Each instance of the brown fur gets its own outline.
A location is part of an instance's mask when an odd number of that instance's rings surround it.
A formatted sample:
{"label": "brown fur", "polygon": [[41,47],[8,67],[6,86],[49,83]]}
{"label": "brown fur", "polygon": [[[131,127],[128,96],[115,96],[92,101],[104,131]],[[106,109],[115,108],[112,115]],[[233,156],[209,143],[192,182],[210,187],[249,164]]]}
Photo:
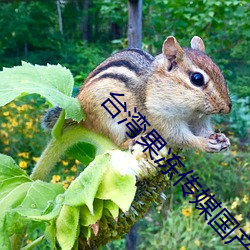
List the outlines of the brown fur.
{"label": "brown fur", "polygon": [[[213,132],[208,115],[212,113],[226,113],[230,112],[231,104],[224,77],[218,67],[208,56],[203,53],[205,47],[203,41],[198,37],[193,38],[191,44],[194,49],[182,49],[174,37],[168,37],[163,44],[163,53],[155,58],[145,52],[135,49],[122,51],[113,55],[98,66],[87,78],[78,96],[78,98],[87,115],[87,118],[84,124],[88,128],[106,135],[118,145],[121,145],[129,139],[126,133],[127,129],[124,122],[118,126],[117,122],[128,117],[127,123],[130,120],[127,113],[121,112],[116,118],[112,119],[110,115],[101,105],[108,98],[112,99],[110,92],[126,95],[118,98],[121,103],[127,102],[127,110],[133,112],[134,107],[145,116],[151,125],[148,130],[156,129],[167,142],[170,146],[189,147],[195,147],[208,152],[216,152],[230,145],[228,138],[226,146],[223,142],[216,142],[212,141],[208,138]],[[195,70],[204,72],[207,82],[201,87],[194,86],[190,81],[189,74]],[[116,103],[122,112],[122,106]]]}

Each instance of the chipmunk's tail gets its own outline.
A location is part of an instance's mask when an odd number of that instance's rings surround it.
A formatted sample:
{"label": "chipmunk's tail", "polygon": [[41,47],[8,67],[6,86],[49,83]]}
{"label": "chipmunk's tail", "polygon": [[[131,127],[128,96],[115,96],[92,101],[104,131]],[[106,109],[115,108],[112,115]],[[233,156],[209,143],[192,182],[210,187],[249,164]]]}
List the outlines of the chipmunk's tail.
{"label": "chipmunk's tail", "polygon": [[61,113],[62,109],[60,107],[56,106],[56,107],[49,109],[46,111],[45,111],[44,115],[41,120],[42,128],[46,130],[52,130],[52,129],[57,121]]}

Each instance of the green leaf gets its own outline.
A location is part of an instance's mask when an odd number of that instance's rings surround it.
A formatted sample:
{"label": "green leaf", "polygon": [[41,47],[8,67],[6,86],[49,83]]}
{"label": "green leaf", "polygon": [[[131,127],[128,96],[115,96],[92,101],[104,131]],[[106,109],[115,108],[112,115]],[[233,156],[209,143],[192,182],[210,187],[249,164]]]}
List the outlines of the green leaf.
{"label": "green leaf", "polygon": [[[28,176],[16,163],[12,158],[6,155],[0,154],[0,181],[3,180],[14,177],[21,176],[26,176],[28,179]],[[1,188],[0,190],[2,191]]]}
{"label": "green leaf", "polygon": [[94,215],[92,215],[90,211],[86,205],[80,207],[80,225],[83,226],[87,226],[95,224],[102,216],[103,212],[103,200],[95,199],[93,205],[94,211]]}
{"label": "green leaf", "polygon": [[96,157],[94,161],[90,163],[90,165],[72,182],[67,190],[66,189],[64,204],[72,206],[78,206],[87,205],[87,206],[93,215],[93,203],[96,193],[105,173],[110,165],[110,154],[104,154]]}
{"label": "green leaf", "polygon": [[45,235],[46,239],[50,242],[51,246],[51,249],[57,249],[55,248],[56,242],[56,230],[55,221],[51,221],[46,227],[45,231]]}
{"label": "green leaf", "polygon": [[45,237],[44,236],[43,234],[42,236],[41,236],[35,240],[33,241],[29,244],[22,248],[20,249],[23,250],[31,250],[38,246],[43,242]]}
{"label": "green leaf", "polygon": [[66,205],[64,205],[61,210],[59,216],[56,221],[56,237],[62,249],[67,250],[71,250],[73,247],[78,237],[79,231],[79,220],[80,208],[78,207],[74,207]]}
{"label": "green leaf", "polygon": [[99,187],[96,196],[96,198],[102,199],[111,200],[121,208],[124,212],[128,211],[131,204],[134,198],[136,190],[136,180],[134,176],[129,174],[123,175],[120,174],[120,172],[110,167],[105,174]]}
{"label": "green leaf", "polygon": [[115,203],[110,200],[104,200],[104,205],[103,203],[104,208],[108,209],[108,210],[111,214],[114,219],[116,219],[118,217],[119,213],[119,208]]}
{"label": "green leaf", "polygon": [[46,98],[51,104],[55,106],[59,106],[65,110],[66,114],[66,118],[71,118],[79,122],[84,116],[81,105],[76,98],[71,97],[73,89],[74,80],[70,71],[64,67],[60,65],[51,65],[43,66],[35,65],[35,66],[25,62],[22,62],[22,66],[17,66],[13,68],[4,68],[2,72],[0,72],[0,107],[8,103],[13,100],[18,96],[36,93]]}
{"label": "green leaf", "polygon": [[78,160],[86,165],[87,165],[91,162],[92,162],[95,157],[96,152],[96,148],[91,144],[83,142],[78,142],[80,143],[75,144],[67,150],[66,154]]}
{"label": "green leaf", "polygon": [[10,178],[0,181],[0,200],[6,196],[9,193],[18,186],[22,184],[23,183],[27,182],[31,182],[31,181],[28,177],[24,176],[16,176],[18,177],[14,177]]}
{"label": "green leaf", "polygon": [[35,209],[41,212],[47,207],[47,203],[51,200],[55,200],[56,196],[59,194],[64,193],[64,189],[61,185],[57,184],[43,182],[39,180],[38,180],[34,182],[33,182],[28,191],[26,196],[23,201],[20,205],[20,208],[22,208],[26,209],[27,213],[29,209]]}

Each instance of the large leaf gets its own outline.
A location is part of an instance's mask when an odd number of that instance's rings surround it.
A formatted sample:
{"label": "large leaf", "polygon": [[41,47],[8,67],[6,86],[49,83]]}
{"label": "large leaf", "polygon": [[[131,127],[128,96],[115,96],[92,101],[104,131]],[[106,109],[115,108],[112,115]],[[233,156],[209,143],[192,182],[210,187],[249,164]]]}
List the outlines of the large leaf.
{"label": "large leaf", "polygon": [[[3,180],[13,177],[22,176],[22,175],[28,177],[26,173],[17,165],[13,158],[10,157],[6,155],[0,154],[0,181]],[[0,191],[2,191],[1,188]]]}
{"label": "large leaf", "polygon": [[71,250],[73,247],[77,238],[79,233],[79,229],[80,225],[79,224],[79,220],[80,208],[78,207],[74,207],[66,205],[64,205],[61,210],[60,214],[56,221],[56,237],[62,249],[67,250]]}
{"label": "large leaf", "polygon": [[80,104],[76,98],[71,97],[73,89],[74,80],[70,71],[64,67],[60,65],[51,65],[43,66],[35,65],[35,66],[25,62],[22,62],[22,66],[17,66],[13,68],[4,68],[2,72],[0,72],[0,107],[8,103],[17,97],[23,95],[36,93],[44,97],[54,106],[59,106],[65,110],[66,114],[66,118],[71,118],[74,120],[79,121],[83,119],[84,115]]}
{"label": "large leaf", "polygon": [[93,215],[93,202],[97,191],[103,177],[110,163],[110,154],[102,154],[104,155],[97,156],[93,162],[77,177],[77,179],[72,182],[68,189],[65,193],[65,199],[64,203],[71,206],[79,206],[86,205]]}
{"label": "large leaf", "polygon": [[83,142],[80,142],[72,146],[68,149],[66,153],[70,156],[80,161],[86,165],[87,165],[91,162],[92,162],[95,157],[96,152],[96,148],[91,144]]}
{"label": "large leaf", "polygon": [[116,170],[110,167],[105,174],[99,187],[98,191],[96,195],[96,198],[107,200],[111,200],[121,208],[124,212],[128,211],[131,204],[134,198],[136,190],[136,180],[134,176],[129,174],[123,175],[122,175]]}
{"label": "large leaf", "polygon": [[33,217],[42,215],[46,212],[54,215],[53,220],[59,213],[61,208],[60,203],[64,200],[62,199],[56,199],[58,195],[64,192],[63,186],[50,183],[46,183],[39,180],[35,181],[31,180],[24,171],[19,168],[12,158],[5,155],[0,155],[0,202],[1,206],[0,213],[0,249],[9,249],[9,237],[15,233],[21,233],[23,228],[29,224],[31,220],[28,216]]}

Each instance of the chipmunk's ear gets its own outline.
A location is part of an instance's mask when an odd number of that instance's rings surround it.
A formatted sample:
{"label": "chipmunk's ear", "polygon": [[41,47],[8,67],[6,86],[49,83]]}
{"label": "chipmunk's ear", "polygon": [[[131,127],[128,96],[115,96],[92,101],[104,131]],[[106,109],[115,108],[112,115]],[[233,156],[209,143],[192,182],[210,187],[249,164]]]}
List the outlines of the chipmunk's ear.
{"label": "chipmunk's ear", "polygon": [[176,39],[175,37],[171,36],[169,36],[164,42],[162,49],[162,52],[163,54],[170,62],[177,61],[181,60],[184,52],[183,51]]}
{"label": "chipmunk's ear", "polygon": [[194,36],[191,41],[191,48],[194,49],[199,50],[203,52],[205,51],[205,46],[203,41],[200,37],[196,36]]}

